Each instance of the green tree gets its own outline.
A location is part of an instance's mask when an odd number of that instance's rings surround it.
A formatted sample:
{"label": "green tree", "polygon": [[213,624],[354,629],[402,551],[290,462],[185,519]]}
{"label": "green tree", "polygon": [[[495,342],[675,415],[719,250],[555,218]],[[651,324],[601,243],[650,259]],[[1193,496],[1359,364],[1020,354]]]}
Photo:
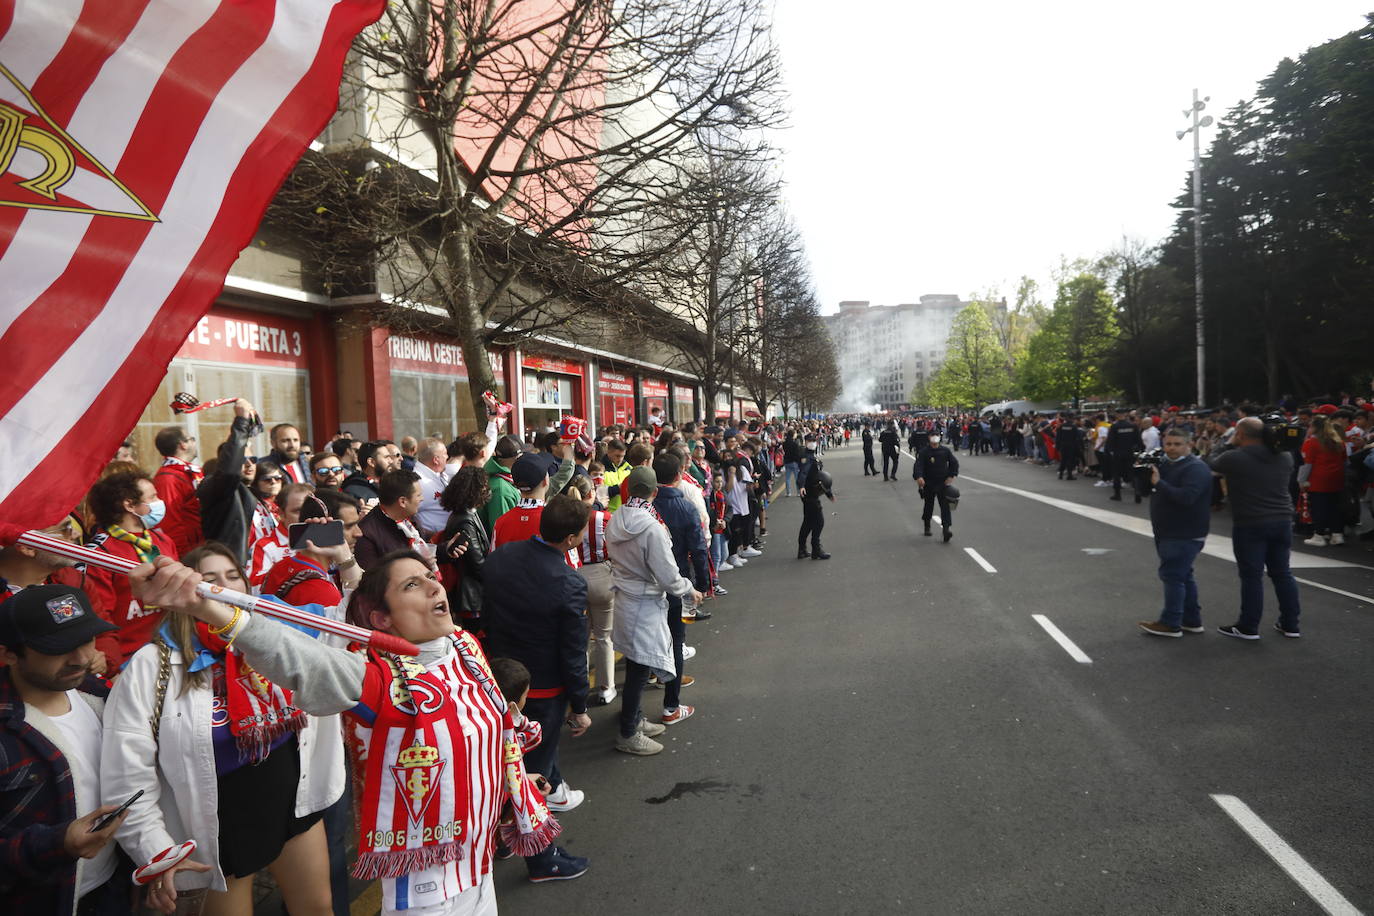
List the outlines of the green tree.
{"label": "green tree", "polygon": [[984,304],[974,302],[964,308],[955,318],[947,341],[945,362],[929,381],[927,392],[930,398],[942,405],[980,407],[1001,398],[1008,390],[1010,379],[1007,369],[1007,356]]}
{"label": "green tree", "polygon": [[1030,339],[1020,373],[1021,388],[1028,397],[1035,400],[1071,400],[1076,408],[1085,395],[1100,390],[1103,378],[1103,364],[1111,349],[1116,333],[1112,301],[1102,277],[1086,272],[1059,281],[1055,305],[1041,327]]}

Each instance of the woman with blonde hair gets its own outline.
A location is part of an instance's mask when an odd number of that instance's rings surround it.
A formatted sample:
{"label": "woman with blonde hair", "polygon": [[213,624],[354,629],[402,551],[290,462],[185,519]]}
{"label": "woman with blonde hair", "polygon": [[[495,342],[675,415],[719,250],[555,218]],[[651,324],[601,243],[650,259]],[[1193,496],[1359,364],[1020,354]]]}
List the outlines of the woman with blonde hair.
{"label": "woman with blonde hair", "polygon": [[1298,473],[1299,484],[1307,493],[1315,532],[1303,542],[1310,546],[1338,546],[1344,543],[1343,531],[1344,525],[1340,513],[1340,497],[1345,487],[1345,467],[1347,455],[1341,433],[1326,415],[1316,415],[1309,426],[1309,435],[1302,444],[1301,451],[1304,462]]}
{"label": "woman with blonde hair", "polygon": [[[102,759],[102,797],[119,803],[143,789],[116,837],[139,866],[169,847],[194,839],[198,847],[190,860],[149,884],[148,905],[167,914],[175,911],[178,892],[203,898],[203,912],[212,916],[249,916],[253,911],[253,876],[265,868],[272,873],[293,916],[332,916],[329,864],[322,812],[341,796],[345,778],[343,748],[337,716],[312,717],[297,706],[291,692],[262,677],[233,646],[226,631],[181,615],[167,615],[153,641],[134,654],[107,701]],[[187,553],[182,561],[210,584],[247,592],[247,577],[230,548],[212,541]]]}

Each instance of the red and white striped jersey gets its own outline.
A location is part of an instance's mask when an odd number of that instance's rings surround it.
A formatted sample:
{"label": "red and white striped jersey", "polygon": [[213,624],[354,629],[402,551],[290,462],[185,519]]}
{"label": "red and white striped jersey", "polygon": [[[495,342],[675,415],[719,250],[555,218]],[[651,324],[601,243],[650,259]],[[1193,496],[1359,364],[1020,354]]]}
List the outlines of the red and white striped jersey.
{"label": "red and white striped jersey", "polygon": [[582,565],[604,562],[608,560],[605,537],[605,531],[611,520],[611,512],[600,510],[593,510],[589,517],[586,535],[582,544],[578,549],[580,560]]}

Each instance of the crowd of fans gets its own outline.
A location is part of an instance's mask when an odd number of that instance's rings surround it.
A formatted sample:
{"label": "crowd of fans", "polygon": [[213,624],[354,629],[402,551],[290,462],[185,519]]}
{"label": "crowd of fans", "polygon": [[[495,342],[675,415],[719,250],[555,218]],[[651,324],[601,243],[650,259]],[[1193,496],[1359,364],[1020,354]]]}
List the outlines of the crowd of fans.
{"label": "crowd of fans", "polygon": [[[839,423],[682,424],[607,427],[592,435],[575,417],[523,439],[501,433],[503,413],[494,409],[486,430],[457,438],[359,442],[343,432],[314,451],[290,423],[266,431],[271,451],[253,457],[249,445],[263,430],[253,405],[239,400],[228,437],[202,466],[198,442],[177,426],[157,433],[158,468],[146,469],[128,442],[64,521],[44,533],[142,565],[130,576],[22,545],[0,548],[0,759],[0,888],[17,912],[115,914],[143,905],[165,912],[251,913],[253,876],[270,870],[292,914],[348,912],[347,876],[382,879],[384,912],[493,913],[492,861],[519,854],[533,882],[576,878],[589,864],[555,843],[556,819],[585,801],[558,767],[559,738],[586,733],[593,708],[619,702],[614,748],[639,757],[662,752],[657,736],[691,718],[688,625],[708,618],[728,592],[722,580],[762,555],[773,491],[791,494],[805,434],[816,433],[822,448],[846,442],[851,432]],[[408,639],[422,650],[413,661],[205,599],[192,590],[202,580]],[[149,873],[143,898],[131,900],[129,870],[162,861]],[[168,854],[188,840],[197,848],[180,863]]]}
{"label": "crowd of fans", "polygon": [[[877,437],[890,428],[892,443],[904,442],[914,456],[934,433],[939,433],[950,448],[965,451],[969,457],[999,456],[1056,471],[1060,480],[1094,479],[1094,487],[1112,489],[1110,500],[1121,501],[1125,490],[1138,504],[1150,493],[1149,461],[1142,461],[1141,454],[1158,453],[1165,436],[1174,429],[1186,432],[1192,453],[1205,460],[1231,444],[1238,423],[1249,416],[1262,420],[1276,438],[1276,447],[1292,451],[1294,470],[1291,485],[1295,531],[1307,546],[1328,547],[1345,545],[1347,537],[1374,541],[1374,403],[1344,395],[1339,402],[1258,406],[1250,404],[1213,410],[1184,410],[1172,406],[1030,413],[908,413],[897,415],[847,415],[829,418],[847,431],[869,429]],[[1213,504],[1222,505],[1226,496],[1224,482],[1217,481]]]}

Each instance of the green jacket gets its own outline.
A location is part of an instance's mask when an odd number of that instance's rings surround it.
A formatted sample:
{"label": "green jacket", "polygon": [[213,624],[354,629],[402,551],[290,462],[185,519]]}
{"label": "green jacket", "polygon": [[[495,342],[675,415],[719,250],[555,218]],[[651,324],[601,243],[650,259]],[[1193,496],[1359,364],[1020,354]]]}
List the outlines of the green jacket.
{"label": "green jacket", "polygon": [[482,509],[481,515],[489,537],[494,529],[495,521],[504,513],[515,506],[519,500],[519,492],[512,483],[509,469],[503,465],[493,456],[483,468],[489,479],[490,497]]}

